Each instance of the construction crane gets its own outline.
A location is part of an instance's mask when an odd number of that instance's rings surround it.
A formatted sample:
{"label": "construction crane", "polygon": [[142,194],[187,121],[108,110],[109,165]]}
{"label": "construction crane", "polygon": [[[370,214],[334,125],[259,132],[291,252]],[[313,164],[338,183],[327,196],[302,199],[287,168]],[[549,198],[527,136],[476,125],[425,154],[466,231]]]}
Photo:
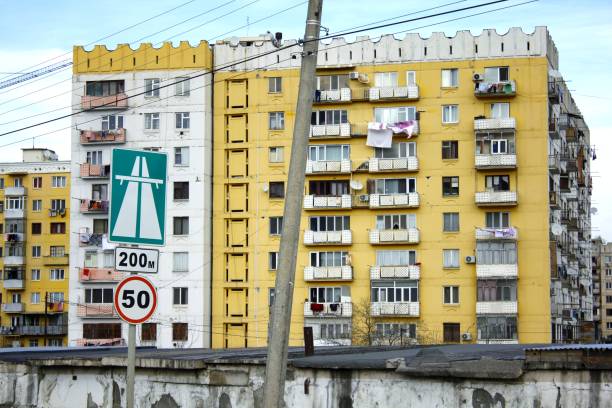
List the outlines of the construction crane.
{"label": "construction crane", "polygon": [[72,60],[65,60],[33,71],[32,71],[4,81],[0,81],[0,89],[7,88],[12,86],[29,80],[38,77],[42,76],[47,74],[61,69],[68,66],[72,65]]}

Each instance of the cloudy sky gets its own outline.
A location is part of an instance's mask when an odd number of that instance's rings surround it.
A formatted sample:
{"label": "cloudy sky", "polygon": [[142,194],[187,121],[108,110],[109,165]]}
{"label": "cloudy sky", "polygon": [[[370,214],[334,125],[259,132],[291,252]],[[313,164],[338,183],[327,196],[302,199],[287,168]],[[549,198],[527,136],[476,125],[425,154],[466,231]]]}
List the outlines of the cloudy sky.
{"label": "cloudy sky", "polygon": [[[242,0],[108,0],[93,2],[78,0],[30,0],[26,2],[4,2],[0,16],[0,82],[11,77],[11,73],[28,71],[68,59],[72,46],[100,42],[108,44],[188,40],[194,43],[202,39],[210,40],[222,36],[257,34],[267,31],[284,33],[284,38],[297,38],[302,35],[306,1]],[[612,240],[612,188],[606,186],[606,177],[612,175],[612,122],[610,112],[612,105],[612,82],[609,78],[612,61],[612,2],[604,0],[542,0],[495,12],[444,23],[443,21],[487,10],[522,3],[527,0],[512,0],[473,11],[466,11],[372,32],[371,36],[429,25],[417,30],[424,37],[435,31],[442,31],[450,35],[465,28],[478,35],[484,28],[493,28],[504,33],[509,27],[518,26],[530,33],[536,25],[547,25],[560,53],[560,68],[591,129],[591,142],[596,149],[598,158],[592,165],[594,185],[593,206],[599,210],[593,218],[593,234]],[[70,67],[45,77],[0,90],[0,134],[8,131],[70,113]],[[349,0],[324,0],[323,25],[335,32],[351,27],[444,5],[448,5],[416,16],[480,4],[487,0],[434,0],[430,2],[399,0],[384,0],[384,7],[374,7],[372,2]],[[62,159],[70,159],[69,131],[70,119],[66,119],[0,137],[0,161],[12,161],[21,159],[20,148],[35,145],[56,150]],[[260,22],[256,21],[295,5],[292,9]],[[139,23],[173,8],[174,10],[143,23]]]}

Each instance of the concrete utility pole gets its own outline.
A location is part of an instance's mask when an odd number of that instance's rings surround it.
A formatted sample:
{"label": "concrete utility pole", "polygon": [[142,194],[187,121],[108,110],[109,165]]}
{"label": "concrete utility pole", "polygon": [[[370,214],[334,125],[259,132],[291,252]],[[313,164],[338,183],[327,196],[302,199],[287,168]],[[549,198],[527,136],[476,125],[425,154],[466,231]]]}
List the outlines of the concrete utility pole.
{"label": "concrete utility pole", "polygon": [[315,89],[315,79],[319,35],[323,0],[309,0],[302,57],[299,89],[287,186],[283,219],[283,228],[280,246],[279,263],[276,276],[275,299],[269,324],[266,374],[264,388],[264,408],[284,407],[283,399],[285,384],[287,358],[295,275],[295,270],[304,188],[305,172],[313,97]]}

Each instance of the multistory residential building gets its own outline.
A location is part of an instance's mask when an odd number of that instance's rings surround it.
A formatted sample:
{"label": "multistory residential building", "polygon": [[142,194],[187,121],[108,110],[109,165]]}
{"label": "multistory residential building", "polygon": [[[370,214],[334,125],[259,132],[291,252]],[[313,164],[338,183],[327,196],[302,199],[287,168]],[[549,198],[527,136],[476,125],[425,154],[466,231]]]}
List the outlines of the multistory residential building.
{"label": "multistory residential building", "polygon": [[[540,343],[578,341],[592,320],[592,297],[590,279],[590,217],[589,132],[560,74],[557,50],[545,26],[529,34],[516,27],[501,35],[491,29],[475,36],[464,30],[451,37],[435,32],[429,39],[410,33],[404,39],[359,37],[352,43],[340,38],[319,45],[316,90],[314,97],[290,337],[290,345],[303,344],[303,327],[312,326],[316,345],[413,342]],[[215,72],[214,100],[213,241],[212,347],[265,346],[272,302],[299,78],[301,47],[297,41],[282,42],[268,35],[218,41],[214,47],[216,69],[247,56],[258,58]]]}
{"label": "multistory residential building", "polygon": [[23,161],[0,163],[0,270],[2,274],[0,294],[0,347],[67,346],[67,308],[64,301],[68,296],[68,281],[70,272],[68,268],[70,219],[70,161],[59,161],[53,150],[34,148],[23,149]]}
{"label": "multistory residential building", "polygon": [[593,283],[594,307],[599,311],[597,320],[599,336],[598,340],[605,342],[612,342],[612,243],[606,243],[602,238],[598,237],[592,240]]}
{"label": "multistory residential building", "polygon": [[194,47],[182,41],[176,48],[169,42],[158,48],[143,43],[135,50],[124,44],[110,51],[105,46],[96,46],[90,52],[79,46],[74,48],[73,65],[72,186],[71,236],[69,337],[70,345],[124,344],[127,339],[127,324],[120,320],[112,304],[115,284],[126,275],[114,269],[114,245],[108,242],[110,164],[113,148],[142,149],[167,153],[168,165],[165,234],[165,246],[160,247],[159,273],[147,275],[158,289],[158,307],[151,320],[139,326],[136,344],[163,347],[208,347],[210,343],[210,284],[211,154],[211,49],[205,41]]}

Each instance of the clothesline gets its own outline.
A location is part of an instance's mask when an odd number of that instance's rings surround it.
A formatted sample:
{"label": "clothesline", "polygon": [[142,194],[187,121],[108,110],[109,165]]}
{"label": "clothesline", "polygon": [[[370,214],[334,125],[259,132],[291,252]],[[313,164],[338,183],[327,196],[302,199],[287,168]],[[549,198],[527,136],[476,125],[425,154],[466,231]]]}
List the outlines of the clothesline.
{"label": "clothesline", "polygon": [[412,137],[415,131],[418,122],[412,120],[402,121],[392,123],[380,122],[368,122],[368,131],[366,143],[367,146],[382,148],[392,148],[392,139],[394,134],[405,133],[409,139]]}

